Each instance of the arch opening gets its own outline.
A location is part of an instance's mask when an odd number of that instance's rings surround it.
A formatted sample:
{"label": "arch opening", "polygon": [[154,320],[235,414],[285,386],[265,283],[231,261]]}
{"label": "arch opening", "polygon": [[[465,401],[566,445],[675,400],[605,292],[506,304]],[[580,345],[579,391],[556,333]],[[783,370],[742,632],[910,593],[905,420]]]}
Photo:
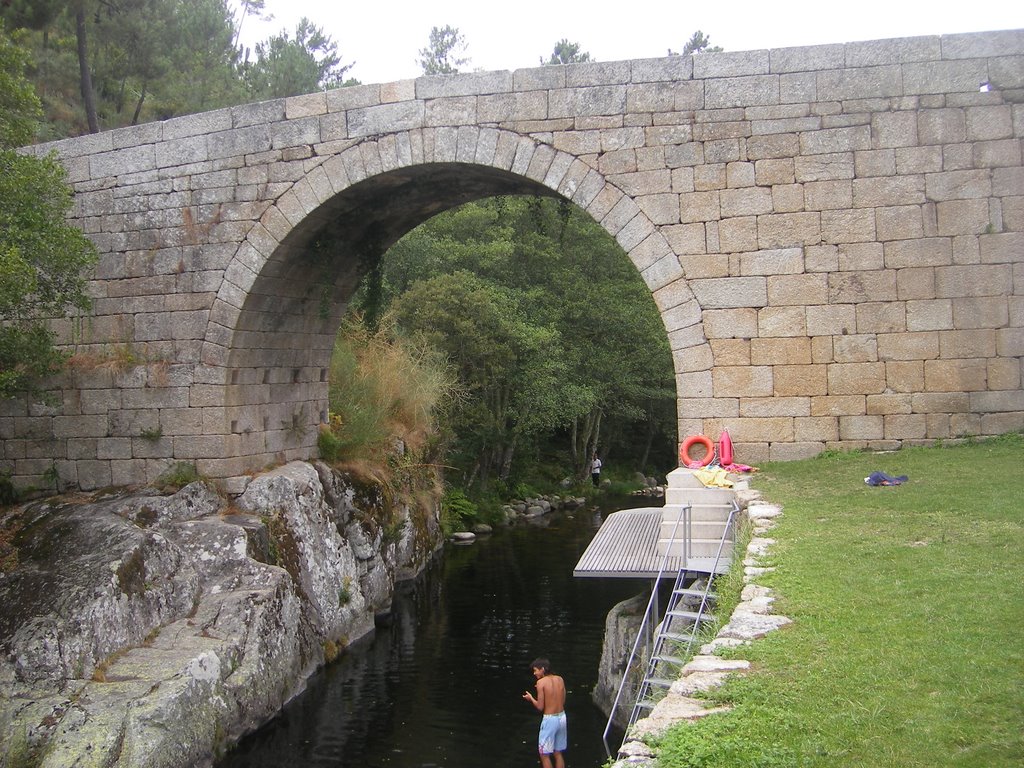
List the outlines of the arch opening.
{"label": "arch opening", "polygon": [[[328,421],[327,377],[335,336],[359,282],[390,247],[422,222],[466,203],[494,197],[523,195],[568,200],[542,183],[502,169],[458,163],[437,163],[383,173],[352,185],[329,198],[296,223],[267,258],[244,301],[232,339],[229,360],[231,383],[226,392],[225,419],[231,423],[235,456],[252,466],[315,455],[318,426]],[[614,246],[625,261],[629,255],[618,245]],[[614,244],[614,239],[604,230],[601,234]]]}

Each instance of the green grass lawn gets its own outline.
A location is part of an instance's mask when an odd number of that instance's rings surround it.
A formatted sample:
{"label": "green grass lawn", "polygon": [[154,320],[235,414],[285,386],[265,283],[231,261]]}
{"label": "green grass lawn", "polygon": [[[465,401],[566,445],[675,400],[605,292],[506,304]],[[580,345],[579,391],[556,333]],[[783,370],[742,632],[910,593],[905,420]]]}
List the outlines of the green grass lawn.
{"label": "green grass lawn", "polygon": [[[753,483],[769,501],[784,505],[769,563],[778,569],[758,581],[776,589],[776,611],[793,618],[794,624],[733,653],[753,662],[754,672],[719,689],[714,698],[732,704],[733,711],[674,729],[662,742],[661,768],[712,766],[723,768],[802,766],[1021,768],[1024,760],[1024,437],[1018,434],[978,443],[877,454],[859,452],[763,466]],[[863,480],[872,470],[909,475],[909,482],[899,487],[868,487]]]}

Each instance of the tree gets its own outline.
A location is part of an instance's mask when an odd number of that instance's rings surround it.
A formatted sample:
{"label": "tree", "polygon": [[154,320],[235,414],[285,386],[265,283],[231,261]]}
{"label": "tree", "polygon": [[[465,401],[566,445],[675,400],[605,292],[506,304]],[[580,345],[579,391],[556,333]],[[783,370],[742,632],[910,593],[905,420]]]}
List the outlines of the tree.
{"label": "tree", "polygon": [[573,63],[580,63],[589,62],[592,60],[588,52],[581,52],[579,43],[571,43],[564,38],[555,44],[553,51],[549,59],[546,62],[543,57],[540,57],[540,62],[542,66],[553,65],[563,65]]}
{"label": "tree", "polygon": [[485,487],[493,474],[506,480],[519,442],[548,427],[565,406],[558,394],[566,373],[562,367],[558,331],[525,318],[519,295],[462,269],[420,281],[395,301],[390,314],[399,326],[444,352],[454,366],[467,393],[467,401],[456,416],[454,427],[468,486],[478,482]]}
{"label": "tree", "polygon": [[34,121],[40,113],[40,106],[23,75],[27,54],[14,45],[0,26],[0,103],[4,108],[0,124],[0,397],[10,397],[21,391],[32,390],[36,379],[58,370],[63,357],[55,346],[55,334],[46,326],[46,319],[62,316],[72,309],[83,310],[89,306],[82,271],[96,260],[95,248],[80,231],[64,222],[71,203],[71,193],[65,182],[65,172],[54,156],[39,157],[17,153],[13,148],[31,139]]}
{"label": "tree", "polygon": [[[653,447],[674,456],[674,374],[665,331],[645,285],[613,239],[591,219],[564,201],[527,197],[499,197],[465,205],[435,217],[403,238],[385,254],[372,297],[366,285],[353,303],[358,307],[367,301],[399,308],[400,324],[411,329],[430,329],[430,340],[459,362],[458,371],[469,396],[454,416],[454,452],[449,462],[462,469],[467,480],[503,479],[521,472],[525,462],[543,453],[553,454],[582,478],[594,446],[600,441],[604,455],[611,443],[642,460]],[[507,354],[508,346],[489,336],[500,323],[481,319],[497,306],[515,321],[522,347],[515,355]],[[496,366],[487,356],[500,350],[506,367]],[[481,304],[492,288],[502,300]],[[448,309],[427,308],[435,299]]]}
{"label": "tree", "polygon": [[28,59],[27,52],[13,43],[7,36],[2,23],[0,23],[0,147],[5,148],[17,147],[27,144],[32,140],[41,111],[40,103],[29,81],[25,78],[24,73]]}
{"label": "tree", "polygon": [[336,43],[319,27],[312,24],[308,18],[303,17],[297,25],[294,40],[284,30],[256,47],[257,60],[244,68],[246,82],[251,96],[261,99],[277,98],[308,93],[341,85],[344,81],[344,75],[353,65],[341,65]]}
{"label": "tree", "polygon": [[[722,46],[710,46],[710,37],[704,35],[702,31],[697,30],[683,48],[682,55],[690,55],[708,52],[723,52]],[[668,55],[676,55],[673,51],[669,50]]]}
{"label": "tree", "polygon": [[240,54],[235,44],[236,26],[226,0],[178,0],[177,29],[175,44],[170,54],[172,66],[161,82],[161,87],[155,96],[153,108],[158,118],[209,110],[244,102],[247,98],[244,85],[238,73]]}
{"label": "tree", "polygon": [[45,30],[57,21],[62,15],[67,14],[73,17],[79,73],[79,89],[90,133],[99,132],[99,127],[89,59],[89,52],[87,25],[88,10],[86,4],[90,0],[44,0],[40,3],[33,0],[6,0],[0,6],[3,16],[12,22],[15,27],[25,27],[38,30]]}
{"label": "tree", "polygon": [[470,59],[462,55],[467,50],[467,44],[464,37],[456,28],[447,25],[443,28],[433,27],[430,32],[428,47],[419,50],[419,63],[425,75],[438,75],[455,74],[459,72],[459,68],[469,63]]}
{"label": "tree", "polygon": [[[107,119],[115,124],[138,124],[145,103],[155,86],[158,90],[173,66],[172,53],[175,41],[179,38],[179,3],[165,0],[118,0],[118,4],[106,6],[94,19],[92,68],[97,89],[107,104],[112,104],[114,114]],[[131,113],[131,118],[122,117]]]}
{"label": "tree", "polygon": [[352,65],[341,65],[335,41],[305,18],[293,34],[283,31],[258,44],[252,57],[235,44],[242,24],[248,17],[272,18],[264,12],[265,0],[0,0],[0,16],[15,26],[34,55],[36,66],[28,71],[42,100],[47,121],[40,138],[52,139],[237,104],[252,100],[294,95],[357,82],[343,78]]}
{"label": "tree", "polygon": [[253,16],[264,21],[270,21],[274,18],[272,14],[266,12],[265,7],[265,0],[240,0],[240,13],[237,22],[234,26],[234,33],[232,39],[232,47],[238,48],[242,29],[246,18],[250,16]]}

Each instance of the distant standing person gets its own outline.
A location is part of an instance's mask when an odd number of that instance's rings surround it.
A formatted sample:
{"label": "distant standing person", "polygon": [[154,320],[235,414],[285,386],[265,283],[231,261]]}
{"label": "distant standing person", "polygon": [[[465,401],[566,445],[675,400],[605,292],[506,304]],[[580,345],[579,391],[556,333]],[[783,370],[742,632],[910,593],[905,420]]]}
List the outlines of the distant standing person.
{"label": "distant standing person", "polygon": [[591,463],[591,476],[594,487],[599,487],[600,479],[600,474],[602,466],[602,462],[598,456],[597,452],[594,452]]}
{"label": "distant standing person", "polygon": [[542,768],[553,768],[551,756],[554,755],[554,768],[564,768],[565,764],[563,754],[567,747],[567,723],[564,709],[566,694],[563,678],[550,672],[550,662],[545,658],[539,658],[531,663],[531,670],[536,680],[536,697],[527,690],[521,697],[530,702],[542,715],[539,736],[539,757]]}

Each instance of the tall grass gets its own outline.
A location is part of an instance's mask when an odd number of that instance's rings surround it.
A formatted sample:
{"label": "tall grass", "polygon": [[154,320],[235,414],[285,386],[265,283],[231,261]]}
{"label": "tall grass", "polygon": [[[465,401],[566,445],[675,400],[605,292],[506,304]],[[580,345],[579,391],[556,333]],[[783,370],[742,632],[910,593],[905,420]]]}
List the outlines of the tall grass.
{"label": "tall grass", "polygon": [[[733,653],[751,660],[755,671],[712,694],[713,699],[733,705],[733,711],[674,729],[662,742],[661,767],[787,768],[796,766],[926,768],[1009,768],[1024,765],[1024,491],[1024,438],[1018,434],[979,443],[940,448],[914,448],[888,454],[854,453],[762,467],[755,481],[769,499],[784,505],[771,558],[777,570],[761,580],[777,590],[777,609],[796,623]],[[910,475],[907,485],[871,488],[862,481],[873,470]]]}
{"label": "tall grass", "polygon": [[330,368],[329,383],[330,422],[321,432],[319,443],[322,458],[333,462],[367,460],[379,460],[394,449],[396,439],[402,440],[408,453],[423,457],[442,439],[444,415],[460,395],[453,371],[441,355],[433,349],[396,335],[385,328],[370,333],[355,317],[343,325],[336,340]]}

